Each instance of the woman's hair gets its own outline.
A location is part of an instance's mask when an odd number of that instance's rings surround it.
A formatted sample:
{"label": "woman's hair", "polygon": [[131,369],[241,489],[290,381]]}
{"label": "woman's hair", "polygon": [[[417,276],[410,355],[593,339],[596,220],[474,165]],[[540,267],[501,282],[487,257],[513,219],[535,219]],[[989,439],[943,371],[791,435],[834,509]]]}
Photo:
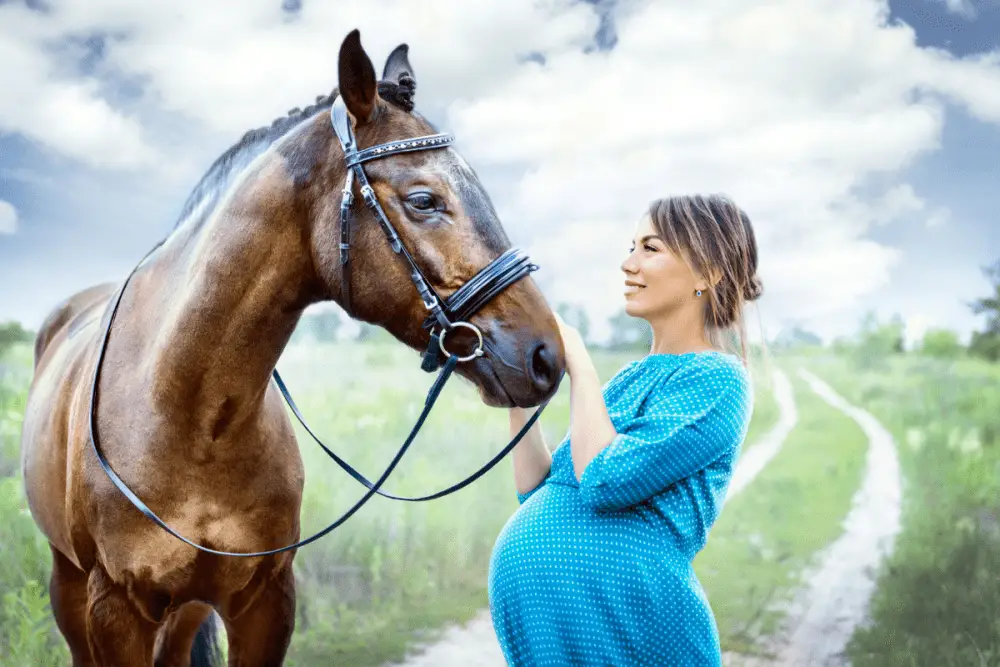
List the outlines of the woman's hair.
{"label": "woman's hair", "polygon": [[754,230],[747,214],[727,197],[720,195],[688,195],[654,200],[649,209],[652,226],[674,252],[689,262],[693,269],[708,280],[710,286],[703,296],[708,300],[705,325],[710,342],[720,347],[729,348],[728,341],[738,342],[742,358],[747,359],[746,329],[743,318],[744,305],[759,298],[764,290],[757,273],[758,251]]}

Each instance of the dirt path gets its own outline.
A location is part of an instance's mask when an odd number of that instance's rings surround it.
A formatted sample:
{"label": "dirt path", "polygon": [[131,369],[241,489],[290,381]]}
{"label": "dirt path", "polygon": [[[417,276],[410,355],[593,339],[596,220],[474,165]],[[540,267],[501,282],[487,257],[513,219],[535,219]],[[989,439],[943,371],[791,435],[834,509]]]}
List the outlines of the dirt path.
{"label": "dirt path", "polygon": [[785,374],[775,368],[772,377],[775,398],[779,411],[778,423],[755,444],[740,456],[727,493],[727,502],[746,487],[778,452],[789,434],[799,420],[791,383]]}
{"label": "dirt path", "polygon": [[482,609],[466,626],[453,626],[447,629],[439,639],[430,645],[414,647],[410,657],[404,663],[391,663],[405,667],[507,667],[496,637],[488,609]]}
{"label": "dirt path", "polygon": [[861,486],[852,499],[852,506],[843,524],[844,532],[822,555],[817,567],[808,575],[807,585],[793,602],[784,645],[779,653],[779,664],[830,667],[848,664],[841,654],[854,630],[866,622],[868,604],[875,587],[875,577],[880,564],[892,551],[900,526],[901,504],[901,476],[897,454],[891,434],[869,413],[848,403],[824,382],[803,368],[798,373],[820,397],[855,420],[869,440],[864,477]]}
{"label": "dirt path", "polygon": [[856,420],[869,440],[862,486],[855,494],[840,537],[821,553],[816,564],[803,576],[806,583],[784,611],[787,615],[781,631],[763,646],[777,658],[773,660],[733,655],[727,656],[726,667],[839,667],[850,664],[842,653],[853,632],[867,622],[868,605],[876,583],[875,578],[879,565],[891,552],[900,527],[901,475],[892,435],[869,413],[849,404],[824,382],[803,368],[797,372],[824,401]]}

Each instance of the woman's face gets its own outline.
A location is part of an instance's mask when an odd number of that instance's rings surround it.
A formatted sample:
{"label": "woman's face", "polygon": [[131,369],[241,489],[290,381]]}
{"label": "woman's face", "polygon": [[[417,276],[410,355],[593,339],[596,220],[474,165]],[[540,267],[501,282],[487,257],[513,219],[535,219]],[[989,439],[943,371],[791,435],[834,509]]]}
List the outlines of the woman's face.
{"label": "woman's face", "polygon": [[667,315],[681,307],[696,300],[695,291],[706,287],[705,281],[696,276],[683,258],[674,254],[657,234],[648,216],[644,216],[637,226],[629,255],[621,265],[624,274],[625,310],[629,315],[649,320]]}

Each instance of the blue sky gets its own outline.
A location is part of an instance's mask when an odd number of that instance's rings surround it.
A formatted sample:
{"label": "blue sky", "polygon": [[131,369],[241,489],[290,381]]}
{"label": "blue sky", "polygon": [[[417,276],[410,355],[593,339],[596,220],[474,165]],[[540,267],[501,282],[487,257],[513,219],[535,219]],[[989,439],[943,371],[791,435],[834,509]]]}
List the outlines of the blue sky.
{"label": "blue sky", "polygon": [[[336,84],[336,49],[346,32],[357,26],[378,69],[392,46],[406,40],[419,79],[418,108],[458,137],[458,148],[480,174],[514,240],[528,249],[544,268],[536,276],[551,301],[580,302],[598,322],[621,306],[619,264],[643,205],[655,197],[690,191],[726,191],[747,209],[759,230],[765,295],[758,309],[769,336],[793,321],[830,338],[854,330],[863,312],[900,313],[916,335],[926,326],[950,326],[965,335],[979,324],[965,304],[988,289],[980,267],[1000,258],[998,163],[1000,137],[1000,3],[970,0],[908,0],[904,2],[772,3],[765,12],[758,3],[614,2],[482,2],[470,16],[453,11],[457,4],[378,1],[343,11],[330,3],[250,0],[234,7],[184,0],[167,6],[118,0],[7,2],[0,8],[0,88],[11,93],[0,101],[0,305],[0,320],[15,318],[34,328],[59,299],[94,282],[121,279],[172,224],[188,191],[211,161],[242,134],[331,89]],[[430,28],[421,19],[427,12],[447,18]],[[576,193],[601,191],[582,201]]]}

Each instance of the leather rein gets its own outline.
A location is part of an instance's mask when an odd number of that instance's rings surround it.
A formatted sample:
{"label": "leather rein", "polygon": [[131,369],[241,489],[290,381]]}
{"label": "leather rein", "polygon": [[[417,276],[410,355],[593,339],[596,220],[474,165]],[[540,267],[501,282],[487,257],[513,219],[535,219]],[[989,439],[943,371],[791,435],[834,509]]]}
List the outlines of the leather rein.
{"label": "leather rein", "polygon": [[[362,167],[364,162],[401,153],[449,147],[454,140],[451,134],[436,134],[382,144],[358,150],[345,104],[338,95],[331,110],[331,122],[341,144],[348,169],[340,207],[341,225],[340,259],[342,299],[345,311],[350,312],[349,250],[354,184],[358,186],[360,194],[382,228],[394,252],[403,256],[409,265],[411,279],[430,315],[422,326],[430,330],[430,338],[421,367],[428,372],[441,368],[425,399],[424,408],[398,452],[378,479],[372,482],[327,447],[309,427],[276,369],[272,373],[276,385],[297,419],[326,454],[352,477],[368,489],[361,499],[337,519],[309,537],[283,547],[257,552],[227,552],[200,545],[181,535],[162,520],[131,490],[112,468],[101,451],[97,435],[96,401],[102,365],[112,326],[128,282],[149,256],[167,240],[162,240],[150,250],[129,274],[117,292],[102,337],[90,392],[89,438],[100,464],[113,483],[138,510],[172,536],[201,551],[217,555],[239,557],[261,557],[296,549],[315,541],[339,527],[376,494],[396,500],[415,502],[437,499],[463,489],[489,471],[513,449],[534,424],[549,402],[541,404],[515,437],[481,469],[466,479],[439,492],[419,497],[396,496],[380,490],[416,436],[457,364],[483,355],[484,342],[481,331],[467,320],[503,290],[538,268],[521,249],[511,248],[492,261],[446,300],[440,298],[406,249],[378,201]],[[457,328],[468,328],[477,335],[477,348],[468,355],[460,357],[447,351],[444,343],[446,334]]]}

